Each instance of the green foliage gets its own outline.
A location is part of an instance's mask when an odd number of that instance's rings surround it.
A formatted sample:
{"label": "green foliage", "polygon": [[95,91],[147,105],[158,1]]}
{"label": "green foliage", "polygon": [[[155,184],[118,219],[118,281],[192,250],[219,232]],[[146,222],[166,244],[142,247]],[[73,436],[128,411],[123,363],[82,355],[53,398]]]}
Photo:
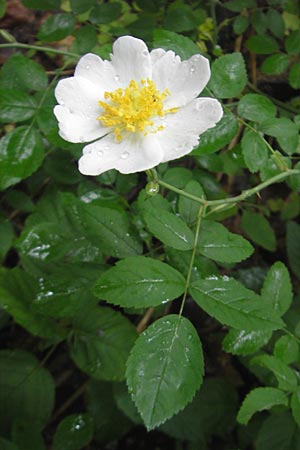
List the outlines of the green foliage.
{"label": "green foliage", "polygon": [[[3,66],[0,70],[0,341],[0,446],[1,450],[66,450],[122,448],[161,447],[205,450],[209,448],[271,450],[295,450],[300,448],[299,322],[300,236],[300,144],[299,135],[300,39],[299,4],[291,0],[232,0],[221,2],[90,0],[24,0],[14,9],[8,2],[1,0]],[[158,165],[154,170],[126,175],[112,169],[97,177],[81,176],[76,164],[86,143],[71,143],[61,138],[54,113],[56,85],[61,78],[72,77],[79,56],[91,52],[108,60],[116,37],[130,35],[144,39],[150,50],[158,48],[176,53],[183,61],[182,74],[168,70],[157,82],[168,88],[169,78],[192,74],[193,68],[184,61],[199,53],[210,60],[211,78],[199,96],[217,98],[222,104],[223,118],[201,135],[197,146],[183,158]],[[102,95],[89,87],[83,97],[81,111],[71,110],[68,125],[76,131],[77,120],[85,120],[87,99],[95,94],[95,108]],[[172,134],[177,141],[181,123],[175,120]],[[154,140],[169,126],[166,120],[165,128],[148,136]],[[106,90],[110,91],[109,76],[105,71]],[[99,76],[102,63],[90,76]],[[194,135],[191,116],[191,131],[184,139]]]}

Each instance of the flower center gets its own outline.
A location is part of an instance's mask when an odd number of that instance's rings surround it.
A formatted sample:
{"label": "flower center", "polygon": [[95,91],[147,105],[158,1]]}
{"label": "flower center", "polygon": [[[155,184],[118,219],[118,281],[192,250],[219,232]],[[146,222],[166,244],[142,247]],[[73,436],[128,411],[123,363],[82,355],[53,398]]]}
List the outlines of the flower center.
{"label": "flower center", "polygon": [[119,88],[112,92],[105,92],[104,97],[107,101],[99,101],[98,104],[103,110],[102,114],[97,118],[103,125],[112,128],[117,141],[121,141],[126,133],[144,132],[145,137],[148,134],[147,129],[151,126],[151,133],[155,133],[163,129],[163,125],[159,125],[155,126],[153,119],[156,117],[163,117],[165,114],[177,112],[178,108],[164,109],[163,101],[170,94],[167,88],[162,92],[158,91],[153,81],[148,79],[146,80],[143,79],[139,84],[132,79],[129,84],[125,89]]}

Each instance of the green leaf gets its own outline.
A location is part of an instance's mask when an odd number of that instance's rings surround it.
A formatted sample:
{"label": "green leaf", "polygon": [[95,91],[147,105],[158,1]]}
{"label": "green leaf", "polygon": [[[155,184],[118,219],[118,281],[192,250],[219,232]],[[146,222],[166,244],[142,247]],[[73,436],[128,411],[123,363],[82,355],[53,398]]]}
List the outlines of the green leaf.
{"label": "green leaf", "polygon": [[245,356],[255,352],[268,343],[272,335],[271,331],[260,330],[252,331],[239,330],[231,329],[225,337],[222,345],[224,350],[235,355],[240,355]]}
{"label": "green leaf", "polygon": [[234,20],[233,25],[233,29],[235,33],[239,35],[245,32],[247,29],[249,25],[249,21],[248,17],[242,15],[238,15]]}
{"label": "green leaf", "polygon": [[285,48],[288,54],[298,54],[300,51],[300,31],[298,30],[294,30],[296,31],[292,31],[286,39],[285,42]]}
{"label": "green leaf", "polygon": [[0,436],[0,440],[1,450],[20,450],[20,448],[18,447],[13,443],[12,442],[5,439],[1,437]]}
{"label": "green leaf", "polygon": [[234,12],[241,12],[243,9],[252,8],[256,6],[256,4],[255,0],[231,0],[224,3],[224,7]]}
{"label": "green leaf", "polygon": [[235,97],[241,93],[247,82],[247,77],[244,59],[241,53],[233,53],[231,54],[223,55],[213,62],[211,69],[211,77],[208,86],[214,93],[216,97],[223,98],[230,98]]}
{"label": "green leaf", "polygon": [[300,427],[300,388],[299,388],[294,392],[292,393],[291,402],[291,408],[293,416],[298,426]]}
{"label": "green leaf", "polygon": [[59,9],[61,2],[61,0],[22,0],[22,2],[26,7],[34,9],[46,10],[51,9],[49,10]]}
{"label": "green leaf", "polygon": [[280,53],[269,56],[263,62],[261,66],[261,71],[266,74],[275,75],[281,74],[282,73],[286,70],[289,65],[290,59],[288,55]]}
{"label": "green leaf", "polygon": [[262,214],[249,211],[245,210],[242,217],[241,224],[243,230],[248,236],[252,241],[263,248],[272,252],[276,250],[276,237],[274,231],[269,222]]}
{"label": "green leaf", "polygon": [[70,0],[70,4],[72,11],[75,14],[81,14],[87,11],[95,5],[97,0]]}
{"label": "green leaf", "polygon": [[289,273],[285,265],[281,262],[276,262],[270,269],[265,279],[261,294],[264,301],[271,306],[273,310],[281,316],[288,310],[292,302],[293,297],[291,281],[290,278]]}
{"label": "green leaf", "polygon": [[46,446],[44,440],[40,431],[36,430],[35,425],[26,420],[16,419],[13,424],[11,434],[13,442],[22,450],[32,450],[34,447],[34,450],[46,450]]}
{"label": "green leaf", "polygon": [[0,0],[0,18],[1,18],[5,15],[6,11],[6,0]]}
{"label": "green leaf", "polygon": [[[180,214],[188,224],[193,224],[196,220],[200,205],[199,203],[195,201],[183,196],[179,196],[178,209]],[[203,190],[200,184],[194,180],[190,180],[184,188],[184,191],[193,195],[199,198],[203,196]]]}
{"label": "green leaf", "polygon": [[4,260],[6,255],[10,248],[12,244],[14,237],[14,232],[13,228],[11,224],[8,220],[0,218],[0,261]]}
{"label": "green leaf", "polygon": [[171,5],[168,9],[166,15],[164,23],[164,27],[169,30],[176,32],[181,32],[193,30],[197,25],[197,21],[196,21],[194,12],[190,6],[183,4],[179,6]]}
{"label": "green leaf", "polygon": [[42,162],[44,157],[44,149],[42,140],[36,129],[31,127],[21,126],[9,133],[0,140],[0,190],[3,190],[10,186],[15,184],[29,176],[38,169]]}
{"label": "green leaf", "polygon": [[267,19],[267,15],[261,10],[257,9],[252,12],[251,17],[251,23],[254,29],[259,35],[263,35],[266,31],[268,23]]}
{"label": "green leaf", "polygon": [[100,4],[95,6],[90,13],[89,18],[90,21],[95,24],[106,24],[114,21],[117,20],[120,15],[121,15],[122,9],[121,3],[117,2],[111,2],[113,3],[108,3]]}
{"label": "green leaf", "polygon": [[0,71],[0,89],[34,90],[38,91],[46,89],[48,82],[47,76],[42,66],[34,61],[20,54],[15,54],[8,59],[7,59]]}
{"label": "green leaf", "polygon": [[1,375],[0,384],[0,400],[2,411],[5,411],[1,418],[0,427],[1,434],[8,434],[16,418],[29,421],[34,426],[36,430],[41,430],[48,420],[52,411],[54,403],[54,382],[50,374],[32,354],[26,352],[14,350],[2,350],[0,353],[0,371]]}
{"label": "green leaf", "polygon": [[43,22],[38,33],[38,39],[48,42],[58,41],[63,39],[72,33],[74,29],[75,24],[75,20],[73,14],[63,13],[59,13],[50,16]]}
{"label": "green leaf", "polygon": [[275,117],[276,113],[276,107],[271,100],[266,97],[262,95],[256,94],[247,94],[241,98],[238,104],[238,114],[243,117],[249,120],[257,122],[261,122],[262,120],[269,119]]}
{"label": "green leaf", "polygon": [[254,357],[251,361],[251,365],[258,365],[267,369],[271,371],[275,376],[278,382],[278,388],[289,392],[294,390],[297,385],[297,377],[293,369],[288,366],[282,361],[273,356],[264,354],[266,355],[261,355]]}
{"label": "green leaf", "polygon": [[287,336],[281,336],[276,342],[274,348],[274,356],[282,361],[287,364],[295,363],[298,361],[299,353],[299,347],[298,343],[293,336],[285,335]]}
{"label": "green leaf", "polygon": [[90,376],[94,378],[106,380],[120,380],[124,379],[125,373],[125,364],[131,349],[137,336],[135,328],[127,319],[118,312],[106,307],[93,307],[86,311],[85,315],[80,314],[74,320],[74,328],[73,337],[70,343],[70,349],[71,357],[79,368]]}
{"label": "green leaf", "polygon": [[243,156],[247,166],[252,173],[254,173],[264,166],[267,161],[269,152],[266,144],[260,134],[249,129],[244,132],[241,143]]}
{"label": "green leaf", "polygon": [[170,212],[159,208],[155,208],[149,203],[147,203],[143,212],[143,216],[147,227],[152,234],[166,245],[179,250],[189,250],[193,248],[194,242],[194,234],[181,218]]}
{"label": "green leaf", "polygon": [[184,292],[185,286],[185,280],[183,276],[169,265],[154,259],[140,256],[125,259],[119,262],[113,267],[103,274],[97,282],[94,291],[97,296],[113,304],[128,307],[143,307],[156,306],[160,304],[165,303],[178,297]]}
{"label": "green leaf", "polygon": [[42,315],[34,310],[33,305],[34,300],[37,296],[38,288],[37,282],[34,278],[27,274],[19,268],[15,268],[1,273],[0,284],[0,303],[3,308],[12,315],[15,321],[20,325],[26,329],[33,335],[37,335],[54,341],[58,341],[65,337],[65,332],[62,327],[51,319]]}
{"label": "green leaf", "polygon": [[129,220],[126,214],[115,210],[114,209],[91,205],[80,205],[77,215],[78,213],[82,225],[86,231],[86,236],[93,244],[101,246],[102,253],[120,258],[137,255],[142,252],[141,244],[137,237],[131,230]]}
{"label": "green leaf", "polygon": [[278,138],[288,138],[294,135],[298,135],[298,129],[297,125],[288,118],[283,117],[281,118],[275,118],[264,120],[260,125],[260,131],[268,135]]}
{"label": "green leaf", "polygon": [[274,405],[282,405],[287,406],[288,400],[286,394],[280,390],[275,388],[267,387],[258,387],[260,388],[253,389],[246,397],[243,402],[238,414],[237,419],[240,424],[246,425],[254,414],[259,411],[271,409]]}
{"label": "green leaf", "polygon": [[260,297],[237,281],[227,277],[219,278],[213,277],[206,279],[197,281],[191,284],[190,291],[193,298],[202,309],[222,323],[231,326],[235,329],[249,331],[259,331],[263,329],[266,331],[271,331],[282,327],[283,323],[279,317],[262,302]]}
{"label": "green leaf", "polygon": [[278,413],[275,412],[265,419],[259,431],[256,441],[256,450],[273,450],[294,449],[299,448],[300,437],[298,428],[292,416],[289,411],[285,411]]}
{"label": "green leaf", "polygon": [[289,264],[292,270],[298,279],[300,279],[300,225],[293,221],[287,222],[287,232],[286,239],[287,253]]}
{"label": "green leaf", "polygon": [[269,8],[267,12],[267,17],[268,27],[271,32],[278,38],[282,38],[284,36],[285,30],[285,25],[283,17],[283,15],[279,13],[276,9],[272,8]]}
{"label": "green leaf", "polygon": [[0,121],[5,123],[25,121],[32,117],[36,111],[37,105],[33,97],[23,91],[18,90],[14,89],[0,89]]}
{"label": "green leaf", "polygon": [[97,32],[95,27],[91,25],[87,25],[81,27],[73,33],[76,39],[76,40],[72,46],[72,52],[78,53],[81,54],[87,53],[93,49],[97,43]]}
{"label": "green leaf", "polygon": [[264,34],[262,35],[254,35],[247,39],[246,44],[245,44],[248,49],[253,52],[257,54],[266,54],[275,53],[280,49],[276,40],[270,36],[266,35],[268,34]]}
{"label": "green leaf", "polygon": [[93,419],[88,413],[84,413],[82,414],[73,414],[65,417],[59,424],[54,435],[53,440],[53,450],[79,450],[88,445],[91,440],[93,436],[93,430],[94,426]]}
{"label": "green leaf", "polygon": [[148,327],[146,331],[141,334],[132,350],[127,363],[126,377],[129,390],[148,430],[153,429],[164,422],[182,409],[191,401],[201,384],[204,370],[202,347],[197,333],[193,326],[186,318],[175,315],[169,315],[158,320]]}
{"label": "green leaf", "polygon": [[224,262],[228,263],[239,262],[249,257],[253,251],[252,245],[241,236],[229,232],[222,224],[209,220],[202,220],[198,243],[198,248],[200,253],[208,258],[210,258],[219,262]]}
{"label": "green leaf", "polygon": [[238,122],[235,116],[230,112],[225,112],[221,120],[212,128],[203,133],[200,138],[200,142],[198,147],[192,151],[192,155],[199,155],[213,153],[225,147],[233,138],[236,134],[238,130]]}
{"label": "green leaf", "polygon": [[153,33],[153,48],[162,48],[165,50],[172,50],[184,60],[185,60],[196,54],[200,54],[199,48],[192,40],[185,36],[180,35],[171,31],[160,29],[155,29]]}
{"label": "green leaf", "polygon": [[293,64],[289,73],[289,78],[288,76],[289,83],[293,89],[299,89],[300,87],[300,64],[298,63],[294,63],[296,64]]}

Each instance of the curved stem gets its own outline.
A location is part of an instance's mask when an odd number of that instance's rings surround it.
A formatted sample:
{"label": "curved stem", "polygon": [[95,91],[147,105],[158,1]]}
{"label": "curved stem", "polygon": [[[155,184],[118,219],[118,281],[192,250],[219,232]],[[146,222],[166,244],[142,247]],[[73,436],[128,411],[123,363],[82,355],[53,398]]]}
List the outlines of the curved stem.
{"label": "curved stem", "polygon": [[39,51],[52,53],[59,54],[66,56],[69,56],[75,58],[79,58],[80,56],[78,54],[66,51],[60,50],[50,47],[26,44],[15,42],[11,43],[0,44],[0,49],[3,48],[16,48],[31,49]]}

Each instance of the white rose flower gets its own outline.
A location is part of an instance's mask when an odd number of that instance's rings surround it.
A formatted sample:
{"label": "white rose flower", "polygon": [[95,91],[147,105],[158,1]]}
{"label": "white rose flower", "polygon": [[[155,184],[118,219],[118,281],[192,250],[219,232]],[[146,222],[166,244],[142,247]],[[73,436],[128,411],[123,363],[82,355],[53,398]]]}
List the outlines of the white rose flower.
{"label": "white rose flower", "polygon": [[79,170],[84,175],[98,175],[113,168],[124,174],[142,171],[153,168],[160,163],[179,158],[189,153],[199,143],[199,135],[216,124],[223,115],[222,107],[216,99],[200,97],[196,98],[206,85],[210,77],[210,69],[208,59],[198,54],[183,62],[173,51],[157,49],[150,52],[143,41],[130,36],[124,36],[115,41],[110,61],[103,60],[95,54],[87,54],[80,59],[76,67],[74,76],[58,82],[55,93],[58,104],[53,109],[59,123],[60,136],[67,141],[75,143],[94,141],[84,147],[82,156],[79,161]]}

